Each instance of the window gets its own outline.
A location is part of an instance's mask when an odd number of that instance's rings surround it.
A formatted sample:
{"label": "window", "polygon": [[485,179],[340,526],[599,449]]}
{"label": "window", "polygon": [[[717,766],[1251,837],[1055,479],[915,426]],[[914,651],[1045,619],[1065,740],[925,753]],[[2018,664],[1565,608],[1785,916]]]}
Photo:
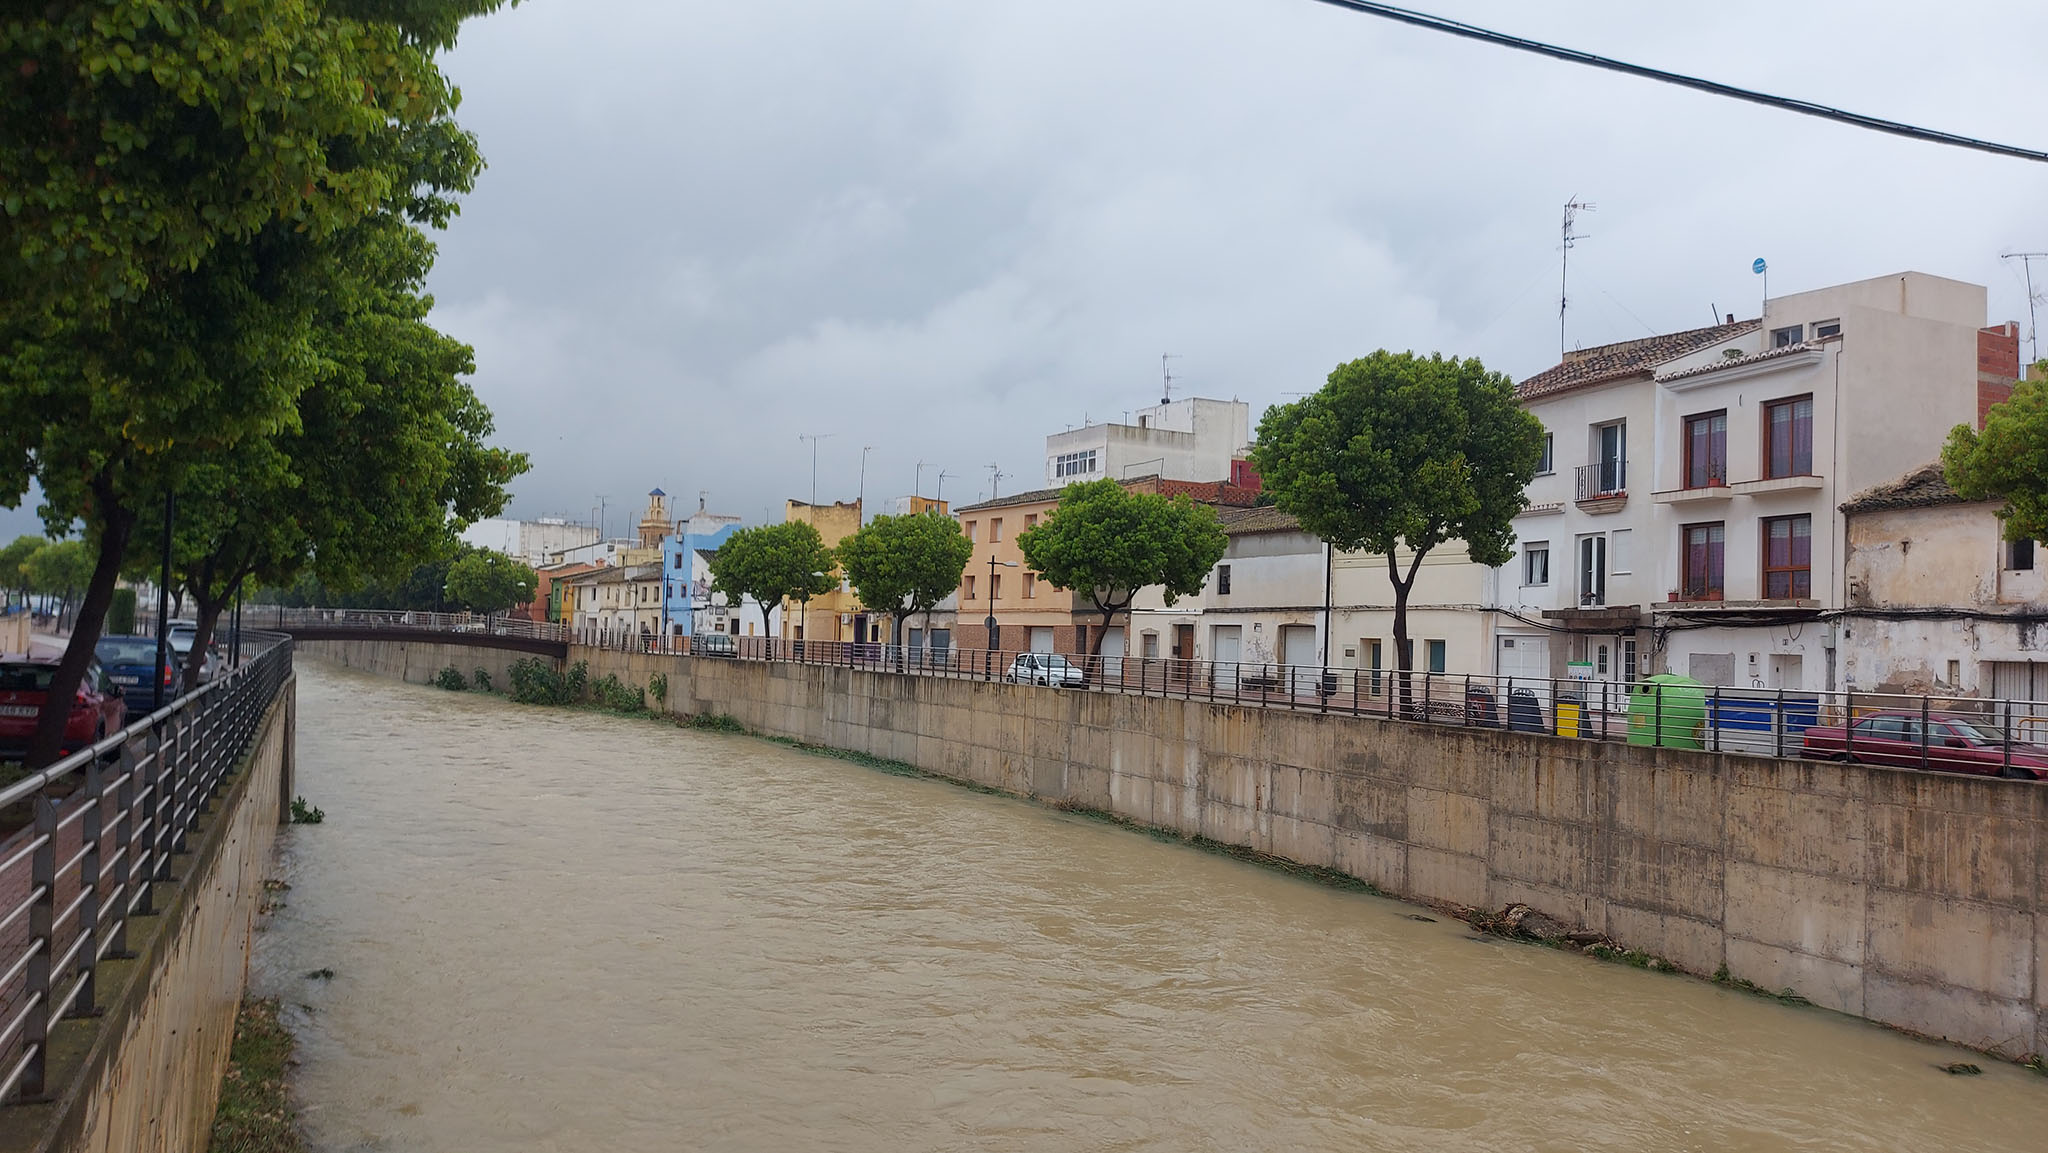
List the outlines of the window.
{"label": "window", "polygon": [[1764,411],[1766,450],[1766,467],[1764,475],[1768,478],[1810,475],[1812,471],[1813,399],[1809,396],[1766,404]]}
{"label": "window", "polygon": [[1546,475],[1554,472],[1554,439],[1552,434],[1546,432],[1543,437],[1541,457],[1536,471],[1537,475]]}
{"label": "window", "polygon": [[2034,567],[2034,541],[2030,539],[2006,541],[2006,569],[2012,571],[2032,571]]}
{"label": "window", "polygon": [[1142,634],[1142,646],[1141,651],[1144,659],[1157,659],[1159,655],[1159,636],[1157,632],[1148,631]]}
{"label": "window", "polygon": [[1038,514],[1026,514],[1024,518],[1024,528],[1028,530],[1036,525],[1039,519]]}
{"label": "window", "polygon": [[1217,566],[1217,594],[1226,595],[1231,592],[1231,566],[1227,564],[1222,564]]}
{"label": "window", "polygon": [[1695,489],[1727,484],[1726,448],[1727,444],[1727,419],[1725,410],[1686,418],[1685,426],[1684,467],[1686,488]]}
{"label": "window", "polygon": [[1630,558],[1632,537],[1632,530],[1622,529],[1610,533],[1609,563],[1611,572],[1618,575],[1628,574],[1632,571]]}
{"label": "window", "polygon": [[1771,330],[1771,348],[1782,348],[1799,343],[1803,340],[1803,325],[1794,325],[1787,327]]}
{"label": "window", "polygon": [[974,600],[977,596],[976,586],[977,582],[976,576],[971,574],[964,577],[964,600]]}
{"label": "window", "polygon": [[1625,682],[1632,683],[1637,679],[1638,671],[1638,641],[1633,638],[1624,638],[1622,642],[1622,673]]}
{"label": "window", "polygon": [[1547,542],[1531,542],[1524,547],[1525,570],[1523,583],[1527,586],[1547,585],[1549,581],[1549,550]]}
{"label": "window", "polygon": [[1626,425],[1624,421],[1595,426],[1593,452],[1595,462],[1592,493],[1605,495],[1622,492],[1626,487]]}
{"label": "window", "polygon": [[1764,519],[1763,526],[1765,553],[1764,576],[1764,595],[1766,599],[1806,599],[1812,596],[1810,566],[1811,542],[1811,518],[1808,514]]}
{"label": "window", "polygon": [[1036,575],[1028,572],[1023,574],[1022,579],[1023,586],[1022,595],[1024,599],[1033,599],[1035,595]]}
{"label": "window", "polygon": [[1365,642],[1368,653],[1368,667],[1371,672],[1370,683],[1370,693],[1377,697],[1382,691],[1381,671],[1383,667],[1383,649],[1382,640],[1372,639]]}
{"label": "window", "polygon": [[1717,523],[1691,525],[1684,527],[1683,583],[1682,598],[1688,600],[1721,600],[1724,591],[1725,525]]}
{"label": "window", "polygon": [[991,518],[989,538],[990,543],[1000,542],[1002,538],[1003,519],[999,517]]}
{"label": "window", "polygon": [[1000,599],[1001,595],[1001,586],[1002,574],[999,573],[992,575],[990,587],[990,600],[993,601]]}
{"label": "window", "polygon": [[978,522],[972,520],[965,522],[965,534],[967,539],[972,543],[977,541]]}
{"label": "window", "polygon": [[1054,457],[1054,478],[1062,478],[1094,474],[1099,468],[1096,449],[1063,454]]}
{"label": "window", "polygon": [[1606,537],[1596,534],[1580,538],[1578,543],[1579,559],[1579,605],[1584,606],[1600,606],[1605,604],[1606,578]]}
{"label": "window", "polygon": [[1841,332],[1841,325],[1839,319],[1833,319],[1817,322],[1814,326],[1814,339],[1819,340],[1839,336]]}
{"label": "window", "polygon": [[1428,640],[1426,644],[1427,648],[1427,668],[1430,673],[1442,673],[1446,671],[1447,665],[1447,642],[1443,640]]}

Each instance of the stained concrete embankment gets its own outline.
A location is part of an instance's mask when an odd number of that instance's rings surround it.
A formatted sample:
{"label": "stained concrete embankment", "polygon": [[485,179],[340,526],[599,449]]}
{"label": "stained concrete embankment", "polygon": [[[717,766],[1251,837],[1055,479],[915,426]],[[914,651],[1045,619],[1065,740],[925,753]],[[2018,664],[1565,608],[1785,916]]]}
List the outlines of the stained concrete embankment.
{"label": "stained concrete embankment", "polygon": [[95,976],[102,1015],[91,1020],[57,1022],[52,1027],[48,1073],[51,1101],[0,1108],[0,1152],[109,1153],[181,1153],[206,1149],[237,1010],[246,984],[252,935],[281,814],[290,794],[295,732],[295,682],[288,679],[262,721],[241,766],[188,837],[189,854],[173,859],[176,883],[158,883],[154,895],[157,914],[130,918],[127,940],[134,959],[103,961]]}
{"label": "stained concrete embankment", "polygon": [[[482,668],[501,691],[509,682],[511,664],[524,659],[536,659],[533,653],[475,645],[443,643],[426,640],[299,639],[295,643],[296,652],[334,661],[343,666],[419,684],[430,684],[441,671],[452,666],[466,678],[473,678],[476,670]],[[554,666],[560,662],[539,657]]]}

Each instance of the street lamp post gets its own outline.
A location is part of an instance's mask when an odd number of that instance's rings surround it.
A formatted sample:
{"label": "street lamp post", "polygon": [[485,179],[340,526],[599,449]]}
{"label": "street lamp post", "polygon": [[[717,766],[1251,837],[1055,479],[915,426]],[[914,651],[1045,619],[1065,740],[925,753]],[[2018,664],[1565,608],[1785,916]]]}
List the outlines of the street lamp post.
{"label": "street lamp post", "polygon": [[984,678],[991,679],[993,655],[998,646],[999,628],[994,610],[996,571],[998,567],[1014,568],[1019,567],[1013,562],[999,561],[993,552],[989,558],[988,611],[985,621],[988,639],[985,655]]}

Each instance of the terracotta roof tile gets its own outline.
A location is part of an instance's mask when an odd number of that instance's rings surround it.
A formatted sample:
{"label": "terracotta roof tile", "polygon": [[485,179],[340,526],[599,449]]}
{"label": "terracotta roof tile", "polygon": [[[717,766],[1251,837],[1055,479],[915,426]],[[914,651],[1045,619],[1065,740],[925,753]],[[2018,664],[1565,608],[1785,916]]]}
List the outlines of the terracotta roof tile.
{"label": "terracotta roof tile", "polygon": [[1970,502],[1951,488],[1946,481],[1942,464],[1935,462],[1923,466],[1896,480],[1875,486],[1857,494],[1840,506],[1841,512],[1851,513],[1931,507]]}
{"label": "terracotta roof tile", "polygon": [[1660,382],[1683,379],[1704,375],[1731,367],[1749,365],[1820,349],[1821,341],[1807,341],[1789,344],[1757,353],[1718,361],[1666,374],[1656,374],[1655,379]]}
{"label": "terracotta roof tile", "polygon": [[1226,534],[1239,535],[1302,531],[1297,518],[1273,506],[1218,509],[1219,518]]}
{"label": "terracotta roof tile", "polygon": [[1520,383],[1516,394],[1524,401],[1606,382],[1640,376],[1648,378],[1658,366],[1711,345],[1758,330],[1761,320],[1749,320],[1576,350],[1567,354],[1563,362]]}

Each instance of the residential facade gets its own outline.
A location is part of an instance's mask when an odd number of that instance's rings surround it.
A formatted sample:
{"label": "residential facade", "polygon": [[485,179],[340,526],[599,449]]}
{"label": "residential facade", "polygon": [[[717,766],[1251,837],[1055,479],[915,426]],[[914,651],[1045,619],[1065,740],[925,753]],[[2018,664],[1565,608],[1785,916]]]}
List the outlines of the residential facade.
{"label": "residential facade", "polygon": [[552,556],[565,550],[589,545],[597,541],[599,535],[595,526],[575,523],[559,518],[543,518],[532,520],[489,518],[472,523],[460,535],[464,542],[478,547],[491,549],[519,559],[536,568],[549,564]]}
{"label": "residential facade", "polygon": [[1246,472],[1232,464],[1243,460],[1250,433],[1249,406],[1242,401],[1187,398],[1136,410],[1130,423],[1093,423],[1047,437],[1044,482],[1049,487],[1105,478],[1120,480],[1149,475],[1185,481],[1241,481]]}
{"label": "residential facade", "polygon": [[[953,513],[974,549],[962,578],[956,601],[957,621],[952,639],[957,647],[973,649],[991,648],[1075,654],[1086,653],[1102,620],[1086,596],[1051,588],[1029,569],[1016,542],[1022,532],[1035,525],[1056,507],[1063,487],[1023,492],[958,508]],[[992,615],[997,625],[992,635],[987,622]]]}
{"label": "residential facade", "polygon": [[[1843,688],[1855,692],[1920,694],[1957,698],[1985,697],[2028,702],[2048,701],[2048,555],[2035,541],[2006,541],[1996,502],[1968,502],[1946,485],[1939,463],[1931,463],[1892,481],[1863,491],[1842,505],[1846,525],[1844,578],[1846,602],[1838,618]],[[2015,705],[2016,738],[2029,741],[2048,739],[2048,709]]]}
{"label": "residential facade", "polygon": [[663,571],[658,563],[630,566],[607,566],[563,581],[570,622],[574,628],[597,632],[618,641],[637,636],[650,639],[659,634],[663,609],[659,598]]}
{"label": "residential facade", "polygon": [[720,547],[743,527],[738,516],[709,513],[701,497],[698,509],[661,540],[662,595],[664,608],[659,628],[673,639],[703,635],[744,636],[779,636],[782,606],[772,605],[764,619],[758,601],[746,596],[740,604],[731,604],[725,593],[713,591],[711,565]]}
{"label": "residential facade", "polygon": [[1130,615],[1131,644],[1125,645],[1121,624],[1104,645],[1104,654],[1152,659],[1177,658],[1212,663],[1216,688],[1268,687],[1285,681],[1287,667],[1320,666],[1323,610],[1326,588],[1326,551],[1323,542],[1301,528],[1296,518],[1273,507],[1225,507],[1217,509],[1229,544],[1201,592],[1166,606],[1160,587],[1141,589]]}
{"label": "residential facade", "polygon": [[1530,488],[1531,507],[1517,522],[1517,556],[1495,575],[1500,610],[1493,654],[1498,672],[1532,674],[1539,668],[1612,683],[1665,669],[1712,685],[1809,691],[1839,688],[1842,678],[1832,613],[1844,605],[1841,501],[1845,495],[1901,475],[1937,454],[1951,426],[1975,421],[2001,377],[2018,377],[2012,328],[1986,328],[1983,287],[1911,272],[1768,300],[1762,318],[1583,351],[1518,389],[1551,438],[1552,468]]}
{"label": "residential facade", "polygon": [[[875,642],[884,640],[885,615],[870,616],[860,604],[856,593],[842,575],[836,588],[806,603],[785,600],[782,607],[781,632],[786,639]],[[826,548],[834,547],[845,537],[859,530],[864,520],[860,500],[815,505],[795,500],[786,501],[785,518],[787,522],[805,521],[816,528]]]}

